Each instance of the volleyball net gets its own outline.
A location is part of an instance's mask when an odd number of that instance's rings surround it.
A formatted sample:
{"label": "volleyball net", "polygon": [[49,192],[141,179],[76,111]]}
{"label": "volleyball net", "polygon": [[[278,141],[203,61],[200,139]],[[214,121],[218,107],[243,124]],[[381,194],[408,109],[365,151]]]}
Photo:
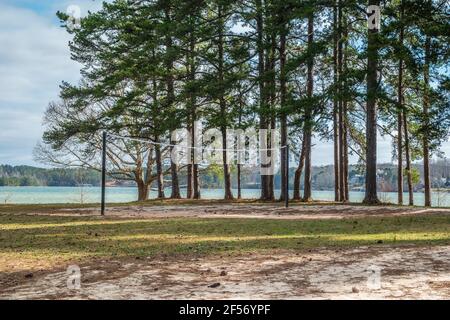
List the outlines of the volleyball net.
{"label": "volleyball net", "polygon": [[210,130],[197,134],[187,130],[177,130],[165,139],[136,137],[126,133],[116,133],[102,132],[101,180],[101,214],[105,215],[107,186],[111,186],[111,181],[128,180],[138,187],[138,200],[146,200],[153,195],[157,198],[222,199],[231,193],[231,198],[246,199],[261,198],[261,181],[263,176],[273,177],[275,193],[275,197],[281,196],[285,206],[289,207],[289,145],[279,145],[278,136],[275,131],[263,130],[248,133],[241,130],[227,130],[225,140],[219,130]]}

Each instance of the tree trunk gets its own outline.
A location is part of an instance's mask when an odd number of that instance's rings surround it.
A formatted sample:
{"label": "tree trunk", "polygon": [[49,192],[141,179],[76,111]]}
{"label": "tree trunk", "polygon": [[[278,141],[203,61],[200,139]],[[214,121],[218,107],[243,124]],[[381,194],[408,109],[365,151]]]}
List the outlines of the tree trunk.
{"label": "tree trunk", "polygon": [[[189,148],[186,150],[187,156],[188,157],[190,157],[191,163],[187,163],[187,173],[186,177],[187,183],[186,198],[188,199],[192,199],[194,194],[193,189],[193,157],[194,159],[193,154],[194,150]],[[193,130],[192,129],[191,125],[189,125],[187,129],[191,135]],[[187,143],[188,146],[192,146],[193,143],[190,139]]]}
{"label": "tree trunk", "polygon": [[224,185],[225,191],[224,199],[228,200],[232,200],[233,198],[231,181],[231,177],[230,166],[227,160],[228,155],[226,150],[228,145],[227,141],[226,132],[227,131],[225,127],[221,127],[222,137],[222,141],[223,149],[222,153],[223,159],[224,181]]}
{"label": "tree trunk", "polygon": [[339,145],[340,138],[339,131],[339,118],[338,95],[339,91],[338,90],[338,43],[339,39],[338,34],[338,15],[337,2],[335,2],[334,12],[333,16],[334,38],[333,60],[334,68],[334,79],[333,102],[333,129],[334,151],[334,173],[335,181],[334,179],[335,191],[335,201],[340,201],[340,167],[339,156],[340,152]]}
{"label": "tree trunk", "polygon": [[[187,164],[187,174],[186,178],[187,182],[187,189],[186,198],[188,199],[192,199],[193,197],[193,166],[192,162],[191,163]],[[191,149],[186,149],[187,153],[191,160],[192,161],[193,157],[193,150]],[[191,132],[193,132],[192,131],[191,127],[188,127],[188,131]],[[187,144],[192,145],[191,141],[190,140]]]}
{"label": "tree trunk", "polygon": [[[179,168],[178,164],[171,160],[171,198],[174,199],[180,199],[181,197],[179,183],[178,174]],[[171,144],[175,144],[175,141],[171,141]],[[171,147],[171,153],[175,147]]]}
{"label": "tree trunk", "polygon": [[343,9],[339,0],[338,17],[338,44],[337,48],[338,52],[338,108],[339,134],[339,162],[340,166],[339,171],[340,175],[339,180],[340,185],[339,187],[340,193],[339,197],[341,201],[346,201],[345,190],[345,161],[344,156],[345,152],[344,148],[345,142],[344,130],[345,132],[344,103],[343,101],[344,97],[344,89],[343,62],[344,58],[343,49]]}
{"label": "tree trunk", "polygon": [[[378,49],[380,45],[378,37],[379,30],[375,29],[370,29],[368,32],[368,48],[367,89],[366,142],[366,187],[365,198],[363,203],[368,204],[379,204],[380,202],[377,195],[377,111],[378,89]],[[369,0],[369,5],[380,6],[380,0]]]}
{"label": "tree trunk", "polygon": [[[155,145],[155,155],[156,159],[157,175],[158,198],[161,199],[165,198],[164,187],[164,180],[163,169],[162,160],[161,149],[160,145]],[[156,138],[156,142],[159,142],[158,138]]]}
{"label": "tree trunk", "polygon": [[[241,161],[246,159],[245,158],[245,151],[243,157],[241,157],[242,153],[241,154],[241,150],[245,148],[245,145],[241,145],[241,141],[236,140],[236,145],[238,150],[237,155],[237,189],[238,193],[237,197],[238,199],[242,199],[241,181],[241,167],[242,169]],[[238,124],[238,128],[241,129],[242,125],[242,118],[244,106],[243,100],[243,96],[240,92],[239,97],[239,113]]]}
{"label": "tree trunk", "polygon": [[[288,142],[287,121],[287,113],[285,109],[286,105],[286,96],[287,92],[286,81],[286,72],[285,68],[286,64],[286,38],[287,34],[286,25],[283,18],[281,22],[280,47],[280,105],[281,109],[280,120],[281,146],[283,147],[287,146]],[[285,188],[286,182],[288,178],[286,175],[286,153],[284,148],[280,149],[281,153],[280,156],[281,164],[280,168],[281,176],[281,186],[280,201],[284,201],[286,197],[290,197],[285,192]]]}
{"label": "tree trunk", "polygon": [[201,195],[199,179],[199,175],[198,164],[194,164],[193,171],[194,192],[194,199],[201,199]]}
{"label": "tree trunk", "polygon": [[300,154],[298,167],[297,168],[295,172],[294,181],[294,187],[293,194],[294,192],[293,199],[296,200],[301,200],[300,189],[300,185],[302,172],[304,167],[305,159],[305,148],[306,146],[305,141],[305,137],[303,137],[301,152]]}
{"label": "tree trunk", "polygon": [[227,118],[226,101],[224,95],[224,58],[225,60],[224,51],[224,39],[223,30],[224,24],[222,18],[222,7],[223,6],[219,5],[218,10],[219,21],[218,40],[218,60],[218,69],[220,88],[219,100],[221,116],[222,126],[221,124],[222,142],[222,146],[223,166],[224,182],[225,192],[224,199],[229,200],[233,199],[233,196],[231,186],[231,178],[230,167],[228,162],[227,141]]}
{"label": "tree trunk", "polygon": [[398,130],[397,142],[398,168],[398,173],[397,171],[398,177],[397,181],[398,193],[398,203],[399,205],[403,205],[403,191],[404,193],[403,186],[403,140],[402,136],[403,128],[403,112],[399,110],[398,113],[398,126],[397,130]]}
{"label": "tree trunk", "polygon": [[348,142],[348,106],[347,95],[348,84],[347,80],[348,66],[348,51],[347,53],[348,45],[348,36],[347,19],[343,16],[343,25],[345,26],[343,32],[345,41],[344,45],[343,58],[343,93],[342,97],[343,111],[343,143],[342,147],[343,159],[343,179],[344,197],[343,201],[348,203],[349,199],[349,186],[348,179],[349,173]]}
{"label": "tree trunk", "polygon": [[[397,98],[398,102],[398,121],[398,127],[397,129],[398,133],[397,137],[398,171],[398,179],[397,183],[398,187],[398,204],[403,206],[403,108],[404,110],[403,101],[403,58],[400,56],[399,62]],[[403,25],[400,29],[399,38],[400,46],[403,46],[404,32]],[[400,11],[400,19],[403,20],[403,2],[402,0]]]}
{"label": "tree trunk", "polygon": [[403,115],[403,125],[405,144],[406,169],[407,175],[408,188],[409,198],[409,205],[412,206],[414,205],[414,192],[413,187],[411,167],[410,146],[409,138],[408,125],[407,114],[406,110],[404,110]]}
{"label": "tree trunk", "polygon": [[[267,68],[268,68],[268,72],[271,76],[268,81],[267,88],[269,88],[269,99],[268,108],[270,117],[269,124],[270,134],[269,132],[268,138],[267,145],[269,149],[273,148],[272,141],[271,137],[276,127],[276,122],[277,120],[275,116],[276,100],[276,55],[277,45],[276,36],[274,31],[272,31],[271,36],[271,43],[269,51],[267,55],[268,59]],[[275,198],[274,188],[275,176],[274,174],[268,176],[268,195],[267,200],[273,201]],[[270,157],[277,151],[271,150],[268,153]],[[269,165],[274,166],[274,164],[272,163]]]}
{"label": "tree trunk", "polygon": [[[161,199],[165,198],[164,183],[163,162],[161,149],[161,145],[159,145],[160,141],[159,135],[155,133],[155,142],[158,144],[155,144],[155,157],[157,173],[156,176],[158,192],[158,198]],[[154,102],[158,101],[158,88],[157,81],[156,77],[153,77],[152,82],[152,97]],[[153,103],[151,106],[153,118],[152,121],[156,121],[159,112],[157,108],[157,104]],[[152,55],[154,59],[156,56],[155,50],[152,50]]]}
{"label": "tree trunk", "polygon": [[348,136],[347,115],[347,105],[348,105],[346,101],[345,100],[343,104],[344,118],[343,147],[343,151],[344,171],[343,176],[344,184],[343,182],[344,190],[344,197],[343,201],[348,203],[349,199],[349,184],[348,180],[349,174],[349,167],[348,146]]}
{"label": "tree trunk", "polygon": [[311,13],[308,18],[308,47],[307,78],[307,93],[309,100],[308,104],[305,111],[305,136],[304,140],[305,146],[305,166],[304,189],[304,193],[303,202],[310,202],[312,199],[312,185],[311,187],[312,171],[311,155],[312,151],[312,137],[313,119],[311,101],[313,97],[314,83],[313,72],[314,74],[314,58],[313,54],[314,38],[314,15],[315,14]]}
{"label": "tree trunk", "polygon": [[138,157],[136,161],[136,168],[134,171],[135,181],[137,185],[138,191],[138,201],[144,201],[148,200],[149,192],[149,184],[145,182],[148,179],[145,179],[142,164],[143,163],[142,159],[139,154]]}
{"label": "tree trunk", "polygon": [[[266,109],[266,95],[264,75],[265,73],[265,58],[263,34],[264,30],[263,21],[263,15],[262,0],[255,0],[256,8],[256,19],[257,39],[258,61],[258,65],[259,99],[259,115],[260,129],[267,129],[267,121],[265,107]],[[268,191],[268,180],[269,176],[265,175],[260,175],[261,185],[261,200],[267,200],[269,192]]]}
{"label": "tree trunk", "polygon": [[149,199],[149,195],[150,187],[154,179],[152,172],[153,172],[153,155],[154,147],[151,147],[147,155],[147,160],[145,170],[143,170],[143,165],[139,155],[138,166],[138,172],[136,175],[140,181],[143,176],[142,182],[142,186],[138,186],[139,191],[139,195],[140,201],[145,201]]}
{"label": "tree trunk", "polygon": [[193,166],[192,164],[188,164],[187,167],[187,174],[186,181],[187,179],[187,184],[186,189],[187,187],[186,194],[186,198],[188,199],[192,199],[193,197],[193,185],[192,181],[193,173]]}
{"label": "tree trunk", "polygon": [[429,112],[430,100],[429,96],[430,74],[430,64],[431,44],[431,40],[430,36],[426,36],[425,53],[424,78],[424,83],[423,106],[423,113],[424,123],[425,129],[423,135],[423,161],[424,169],[425,207],[431,207],[431,194],[430,171],[430,167],[429,160],[430,156],[429,149],[429,140],[428,136],[429,118]]}
{"label": "tree trunk", "polygon": [[[197,146],[195,142],[197,138],[196,135],[196,131],[194,128],[192,131],[191,137],[192,135],[192,140],[193,154],[192,176],[193,190],[193,198],[196,199],[200,199],[201,197],[200,187],[199,178],[199,174],[198,165],[197,160],[198,162],[197,156],[197,152],[201,152],[197,149],[193,148]],[[195,126],[195,121],[193,125]]]}
{"label": "tree trunk", "polygon": [[147,184],[146,185],[142,179],[139,179],[135,182],[137,183],[138,191],[138,201],[145,201],[148,199],[149,193],[149,187]]}
{"label": "tree trunk", "polygon": [[[191,163],[188,168],[188,172],[190,176],[188,179],[188,190],[190,185],[191,193],[189,197],[195,199],[200,199],[200,190],[198,169],[197,158],[197,153],[200,151],[194,148],[197,147],[196,141],[198,137],[196,137],[197,106],[196,105],[197,101],[195,93],[191,91],[189,94],[190,120],[191,120],[190,128],[191,130],[191,147],[192,147],[189,151],[191,158]],[[193,32],[191,32],[189,42],[190,40],[190,49],[188,53],[188,64],[189,72],[188,76],[191,83],[195,81],[196,76],[195,43],[196,40]]]}
{"label": "tree trunk", "polygon": [[192,149],[192,174],[193,194],[193,198],[196,199],[200,199],[201,197],[199,178],[198,160],[200,151],[200,150],[195,148],[197,148],[197,143],[194,141],[197,141],[198,137],[196,136],[197,130],[196,125],[195,108],[193,112],[194,120],[192,124],[192,133],[191,131],[192,143],[191,145]]}
{"label": "tree trunk", "polygon": [[238,194],[237,198],[240,199],[242,199],[241,186],[241,164],[238,164],[237,167],[237,182]]}
{"label": "tree trunk", "polygon": [[[167,97],[166,101],[167,109],[172,110],[175,99],[174,82],[172,73],[174,68],[173,58],[166,53],[165,60],[166,68],[167,76],[166,74]],[[177,199],[181,198],[179,183],[178,172],[179,168],[178,164],[171,160],[171,176],[172,186],[171,199]],[[166,51],[172,50],[173,43],[172,38],[170,34],[165,37]],[[166,8],[165,14],[165,18],[168,23],[172,22],[171,21],[170,14],[170,9]],[[171,145],[177,143],[171,139]],[[170,148],[171,154],[174,148],[175,147]]]}

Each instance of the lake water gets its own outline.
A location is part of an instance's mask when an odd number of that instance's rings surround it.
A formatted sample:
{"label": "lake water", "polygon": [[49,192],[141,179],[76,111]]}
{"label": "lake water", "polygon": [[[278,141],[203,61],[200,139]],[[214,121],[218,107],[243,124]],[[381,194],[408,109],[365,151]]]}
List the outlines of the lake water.
{"label": "lake water", "polygon": [[[100,187],[5,187],[0,187],[0,204],[50,204],[73,203],[99,203],[101,192]],[[137,198],[137,192],[136,188],[124,187],[115,187],[111,188],[107,188],[106,198],[108,203],[115,203],[135,201]],[[450,193],[446,192],[438,193],[434,192],[432,196],[433,206],[443,206],[450,207]],[[223,198],[224,193],[222,189],[202,189],[202,198],[207,199],[219,199]],[[313,191],[313,200],[334,200],[334,191]],[[254,199],[259,198],[260,191],[256,189],[243,189],[242,194],[243,198]],[[380,199],[384,202],[397,203],[397,193],[379,193]],[[364,197],[364,192],[350,192],[350,201],[355,202],[361,202]],[[424,193],[414,193],[415,205],[424,205]],[[156,198],[156,192],[151,190],[150,197]],[[406,192],[404,196],[404,201],[408,202],[408,195]],[[166,189],[166,196],[170,194],[170,189]],[[235,197],[237,195],[237,191],[233,189]],[[183,197],[186,190],[182,190]]]}

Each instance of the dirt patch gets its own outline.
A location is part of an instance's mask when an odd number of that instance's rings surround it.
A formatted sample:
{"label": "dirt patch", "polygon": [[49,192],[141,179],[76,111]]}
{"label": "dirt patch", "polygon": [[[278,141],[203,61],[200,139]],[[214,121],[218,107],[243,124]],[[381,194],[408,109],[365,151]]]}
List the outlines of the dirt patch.
{"label": "dirt patch", "polygon": [[[384,217],[418,215],[443,214],[450,214],[450,209],[438,208],[424,208],[384,206],[330,205],[300,205],[296,204],[289,208],[284,208],[282,204],[275,205],[271,204],[263,205],[239,204],[224,204],[206,205],[166,205],[144,206],[128,206],[108,207],[106,214],[107,217],[142,218],[192,217],[209,218],[261,218],[265,219],[269,218],[274,219],[337,219],[352,218],[374,216]],[[73,216],[86,216],[99,215],[98,208],[87,208],[83,209],[63,209],[52,211],[52,215]],[[48,215],[48,212],[35,214]]]}
{"label": "dirt patch", "polygon": [[67,288],[67,274],[63,271],[33,277],[24,284],[5,288],[0,292],[0,299],[450,299],[450,246],[428,247],[384,247],[363,247],[337,250],[325,249],[296,252],[287,251],[267,253],[174,259],[107,260],[88,265],[82,266],[81,290],[71,290]]}

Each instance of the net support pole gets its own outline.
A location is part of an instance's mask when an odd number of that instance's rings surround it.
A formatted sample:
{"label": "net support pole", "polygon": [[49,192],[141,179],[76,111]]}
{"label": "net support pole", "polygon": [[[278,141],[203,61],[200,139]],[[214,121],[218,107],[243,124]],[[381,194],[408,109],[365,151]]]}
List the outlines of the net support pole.
{"label": "net support pole", "polygon": [[290,146],[286,145],[285,150],[285,162],[286,160],[285,166],[286,170],[285,171],[285,207],[288,208],[289,206],[289,147]]}
{"label": "net support pole", "polygon": [[106,181],[106,146],[107,134],[105,130],[102,135],[102,160],[101,181],[101,215],[103,216],[105,215],[105,211]]}

